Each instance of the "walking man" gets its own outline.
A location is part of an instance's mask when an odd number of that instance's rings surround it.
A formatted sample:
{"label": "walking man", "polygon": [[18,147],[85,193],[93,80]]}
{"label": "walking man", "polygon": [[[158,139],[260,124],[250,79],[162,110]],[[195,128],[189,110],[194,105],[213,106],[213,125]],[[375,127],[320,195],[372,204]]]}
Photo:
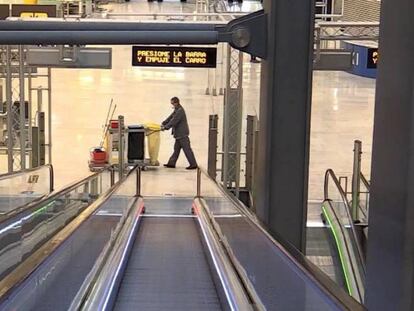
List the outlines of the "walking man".
{"label": "walking man", "polygon": [[185,155],[190,165],[185,169],[191,170],[197,168],[197,163],[193,152],[191,148],[189,136],[189,129],[186,114],[183,108],[180,104],[180,99],[174,96],[171,100],[171,104],[174,108],[174,112],[164,121],[162,123],[161,130],[167,130],[172,129],[172,134],[175,138],[174,151],[167,164],[164,164],[165,167],[171,168],[175,168],[181,149],[183,149]]}

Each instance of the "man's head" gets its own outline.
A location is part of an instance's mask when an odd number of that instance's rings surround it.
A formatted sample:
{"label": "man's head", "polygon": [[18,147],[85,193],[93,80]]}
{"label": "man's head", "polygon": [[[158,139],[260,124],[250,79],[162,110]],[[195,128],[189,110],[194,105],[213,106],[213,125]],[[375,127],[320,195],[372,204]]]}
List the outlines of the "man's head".
{"label": "man's head", "polygon": [[180,105],[180,101],[178,97],[175,97],[171,98],[171,105],[175,108],[176,108]]}

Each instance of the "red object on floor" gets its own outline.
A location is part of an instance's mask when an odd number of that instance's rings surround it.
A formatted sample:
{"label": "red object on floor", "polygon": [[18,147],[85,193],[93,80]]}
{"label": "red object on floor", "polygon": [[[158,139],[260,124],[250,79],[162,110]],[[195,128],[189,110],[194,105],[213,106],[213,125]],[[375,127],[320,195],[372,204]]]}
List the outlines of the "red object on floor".
{"label": "red object on floor", "polygon": [[107,159],[107,155],[106,151],[101,148],[93,148],[91,152],[91,161],[94,163],[106,163]]}

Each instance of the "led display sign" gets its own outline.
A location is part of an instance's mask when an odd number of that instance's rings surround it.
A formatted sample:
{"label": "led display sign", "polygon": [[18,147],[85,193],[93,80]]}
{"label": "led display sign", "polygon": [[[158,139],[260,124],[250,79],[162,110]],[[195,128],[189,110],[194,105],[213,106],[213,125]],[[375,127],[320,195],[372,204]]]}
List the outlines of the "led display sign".
{"label": "led display sign", "polygon": [[31,5],[17,4],[13,4],[11,8],[11,16],[15,17],[32,18],[41,18],[56,17],[57,15],[56,9],[56,5]]}
{"label": "led display sign", "polygon": [[132,51],[132,66],[173,67],[207,68],[215,68],[217,59],[217,48],[195,47],[163,47],[133,46]]}
{"label": "led display sign", "polygon": [[379,59],[378,48],[368,48],[367,59],[367,68],[372,69],[376,69]]}

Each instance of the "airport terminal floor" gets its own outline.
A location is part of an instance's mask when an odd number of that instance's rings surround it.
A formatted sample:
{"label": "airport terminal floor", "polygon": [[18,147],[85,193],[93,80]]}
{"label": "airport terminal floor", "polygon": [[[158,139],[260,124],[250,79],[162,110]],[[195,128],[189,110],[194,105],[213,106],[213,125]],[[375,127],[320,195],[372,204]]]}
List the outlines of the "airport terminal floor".
{"label": "airport terminal floor", "polygon": [[[211,153],[209,119],[210,115],[218,115],[218,157],[223,156],[222,143],[225,96],[220,92],[226,88],[227,43],[217,43],[217,68],[197,68],[132,66],[132,45],[111,45],[111,69],[51,68],[51,147],[52,164],[0,176],[0,189],[5,189],[0,206],[0,310],[364,310],[370,186],[376,80],[346,71],[312,70],[312,88],[306,230],[307,238],[303,254],[259,221],[251,205],[256,199],[250,192],[244,201],[237,198],[239,189],[226,189],[223,181],[207,172]],[[95,170],[89,164],[105,134],[112,145],[119,139],[125,139],[129,157],[134,133],[142,130],[140,124],[162,125],[160,132],[159,166],[149,168],[131,164],[125,171],[119,157],[114,166]],[[208,1],[190,0],[184,1],[166,0],[162,1],[130,0],[98,4],[103,11],[94,13],[94,20],[109,20],[104,13],[120,13],[120,20],[131,23],[138,17],[121,14],[141,14],[140,21],[156,25],[155,14],[171,14],[170,22],[197,23],[186,15],[197,12]],[[262,60],[254,61],[248,53],[242,55],[242,107],[241,154],[241,180],[247,172],[247,117],[260,117],[261,102]],[[164,167],[181,137],[176,138],[161,124],[174,110],[172,97],[178,97],[187,117],[191,143],[198,165],[197,170],[187,170],[188,162],[182,152],[175,168]],[[262,1],[220,1],[227,12],[248,14],[262,9]],[[0,154],[0,171],[6,172],[10,163],[7,152]],[[120,122],[109,131],[108,111],[116,106],[113,118]],[[206,15],[205,25],[217,21],[214,16]],[[358,151],[355,141],[362,141],[362,156]],[[129,131],[117,130],[122,120]],[[44,82],[34,79],[33,90]],[[226,164],[219,159],[219,175]],[[123,147],[117,147],[118,156],[124,153]],[[298,124],[291,123],[292,133]],[[326,8],[335,11],[332,4]]]}

